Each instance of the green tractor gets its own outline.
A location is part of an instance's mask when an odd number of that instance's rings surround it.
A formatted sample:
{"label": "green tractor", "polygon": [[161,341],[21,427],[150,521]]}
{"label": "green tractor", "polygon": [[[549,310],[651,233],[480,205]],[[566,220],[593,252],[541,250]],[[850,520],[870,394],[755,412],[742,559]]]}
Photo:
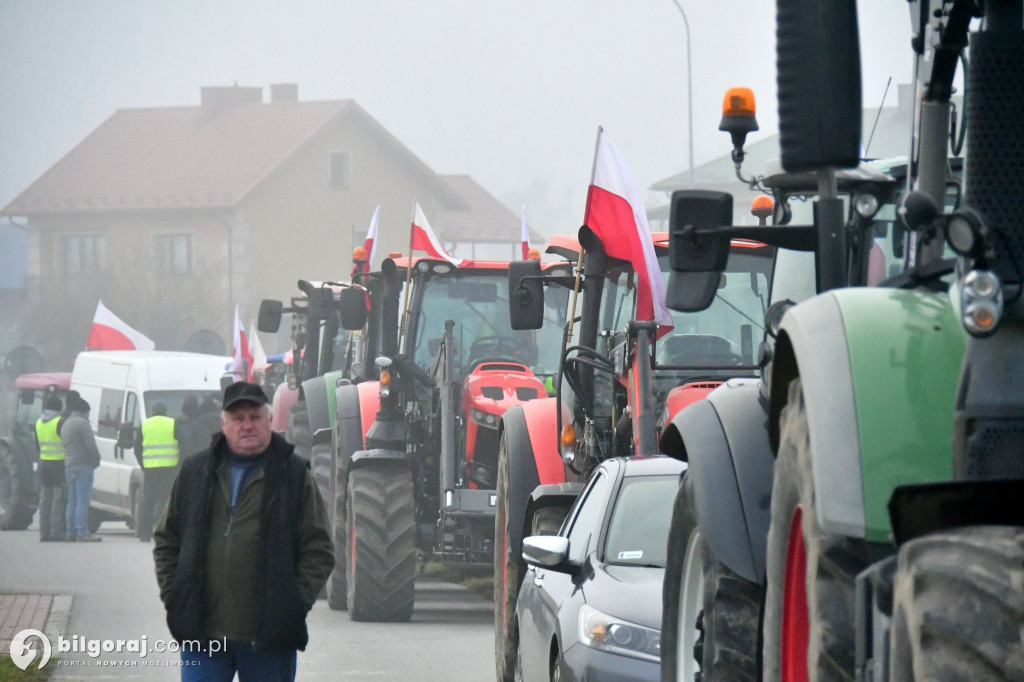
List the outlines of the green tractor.
{"label": "green tractor", "polygon": [[[783,315],[763,378],[751,397],[731,409],[719,400],[719,415],[729,412],[723,443],[713,447],[698,412],[714,402],[682,411],[675,422],[689,466],[675,510],[691,531],[672,536],[679,569],[665,587],[665,607],[698,613],[693,623],[679,619],[676,664],[665,679],[864,680],[1024,680],[1024,591],[1020,577],[1024,559],[1024,332],[1021,292],[1024,281],[1024,121],[1016,104],[1024,100],[1024,37],[1021,0],[988,1],[939,0],[910,3],[920,96],[900,217],[906,231],[905,268],[879,287],[851,288],[849,233],[838,226],[835,171],[859,163],[860,81],[855,2],[843,1],[778,0],[778,85],[782,166],[789,172],[815,172],[822,187],[815,211],[818,296],[795,305]],[[714,272],[721,264],[700,255],[720,251],[729,230],[682,221],[673,228],[675,264],[681,272]],[[962,206],[946,211],[952,171],[947,151],[959,149],[951,102],[956,67],[966,62],[966,136]],[[731,465],[717,486],[707,482],[715,460]]]}

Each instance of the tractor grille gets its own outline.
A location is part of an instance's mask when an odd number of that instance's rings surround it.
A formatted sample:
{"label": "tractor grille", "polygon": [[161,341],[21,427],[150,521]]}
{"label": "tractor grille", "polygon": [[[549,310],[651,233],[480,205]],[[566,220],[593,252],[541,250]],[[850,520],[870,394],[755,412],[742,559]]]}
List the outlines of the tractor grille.
{"label": "tractor grille", "polygon": [[516,395],[517,399],[524,402],[538,398],[538,391],[536,388],[524,387],[516,387]]}
{"label": "tractor grille", "polygon": [[1024,420],[1014,419],[979,419],[973,423],[970,435],[966,438],[966,476],[968,480],[1015,479],[1024,478]]}
{"label": "tractor grille", "polygon": [[503,389],[499,386],[483,386],[480,390],[482,396],[492,400],[502,400],[504,397]]}
{"label": "tractor grille", "polygon": [[1018,274],[1007,262],[1008,257],[1024,263],[1024,230],[1020,227],[1024,219],[1024,117],[1020,113],[1024,100],[1024,34],[975,33],[971,36],[970,57],[971,65],[968,78],[967,118],[970,123],[970,138],[965,166],[965,204],[984,213],[991,225],[1004,234],[1006,240],[995,240],[998,273],[1006,279],[1016,280]]}

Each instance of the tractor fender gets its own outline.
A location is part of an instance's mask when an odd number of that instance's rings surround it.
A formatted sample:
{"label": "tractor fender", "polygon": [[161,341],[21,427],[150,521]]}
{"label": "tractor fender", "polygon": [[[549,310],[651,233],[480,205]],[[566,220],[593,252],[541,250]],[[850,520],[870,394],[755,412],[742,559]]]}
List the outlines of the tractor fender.
{"label": "tractor fender", "polygon": [[759,379],[731,379],[710,393],[706,399],[691,404],[679,412],[666,429],[661,442],[662,450],[671,456],[689,462],[685,475],[693,481],[695,515],[702,535],[712,553],[730,569],[748,581],[760,583],[764,581],[767,534],[770,522],[770,503],[774,457],[768,442],[766,427],[766,405],[761,394]]}
{"label": "tractor fender", "polygon": [[533,485],[562,483],[566,481],[565,468],[558,447],[557,420],[556,416],[557,402],[555,398],[542,398],[524,403],[520,406],[524,429],[529,440],[533,458],[534,469],[537,480]]}
{"label": "tractor fender", "polygon": [[783,318],[769,375],[769,435],[773,452],[779,443],[779,421],[792,379],[800,377],[806,405],[818,522],[825,531],[875,542],[888,542],[891,530],[886,506],[896,485],[948,480],[952,477],[953,410],[967,336],[946,293],[886,288],[851,288],[829,291],[791,308]]}
{"label": "tractor fender", "polygon": [[327,392],[327,385],[325,377],[321,376],[306,380],[302,384],[302,394],[305,400],[309,423],[310,433],[315,443],[318,431],[330,429],[332,421],[330,413]]}
{"label": "tractor fender", "polygon": [[363,439],[363,444],[365,448],[365,437],[370,427],[375,420],[376,416],[380,409],[380,402],[379,381],[366,381],[356,385],[358,393],[358,412],[360,419],[360,426]]}

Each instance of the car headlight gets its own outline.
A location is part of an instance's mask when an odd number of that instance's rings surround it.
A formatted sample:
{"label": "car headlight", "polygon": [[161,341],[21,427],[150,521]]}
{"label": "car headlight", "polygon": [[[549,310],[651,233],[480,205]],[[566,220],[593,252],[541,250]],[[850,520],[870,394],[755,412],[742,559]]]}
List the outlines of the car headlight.
{"label": "car headlight", "polygon": [[660,631],[642,626],[611,616],[585,604],[580,607],[579,616],[579,639],[585,645],[593,649],[654,662],[660,662]]}

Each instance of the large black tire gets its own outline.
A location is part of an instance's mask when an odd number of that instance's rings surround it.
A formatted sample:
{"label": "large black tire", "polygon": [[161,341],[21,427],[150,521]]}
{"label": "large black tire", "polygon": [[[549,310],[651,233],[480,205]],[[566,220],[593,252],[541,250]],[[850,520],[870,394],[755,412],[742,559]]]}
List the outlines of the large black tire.
{"label": "large black tire", "polygon": [[[854,616],[854,579],[870,561],[868,546],[864,540],[835,535],[824,531],[818,523],[812,474],[809,429],[801,381],[798,377],[790,384],[787,403],[780,416],[780,444],[774,470],[771,517],[767,548],[767,587],[763,628],[763,679],[768,682],[784,679],[784,664],[807,669],[806,680],[825,682],[853,681],[855,661]],[[799,603],[799,582],[806,587],[806,615],[797,607],[790,613],[783,613],[786,596]],[[784,616],[787,623],[805,622],[808,628],[801,637],[801,627],[784,627]],[[795,643],[783,652],[784,639],[789,635]],[[794,578],[794,585],[786,585],[787,569]]]}
{"label": "large black tire", "polygon": [[[514,408],[506,413],[504,430],[499,444],[495,512],[494,569],[495,640],[496,675],[499,682],[510,682],[515,679],[518,654],[518,630],[515,623],[516,602],[526,568],[521,552],[522,538],[526,502],[536,484],[512,473],[514,465],[523,463],[528,459],[531,466],[533,456],[521,411]],[[513,411],[519,420],[511,419]]]}
{"label": "large black tire", "polygon": [[753,681],[757,679],[757,652],[762,586],[743,579],[714,557],[700,533],[694,510],[693,480],[685,475],[675,500],[668,544],[668,564],[663,585],[662,654],[661,680],[668,682],[692,682],[706,680]]}
{"label": "large black tire", "polygon": [[0,454],[4,460],[0,465],[4,469],[6,476],[3,482],[6,495],[5,503],[0,511],[0,530],[25,530],[31,525],[37,505],[37,494],[32,467],[32,457],[20,441],[14,438],[8,446],[0,446],[3,450]]}
{"label": "large black tire", "polygon": [[365,466],[351,471],[348,478],[348,501],[347,522],[350,547],[347,562],[348,611],[351,619],[357,621],[391,622],[408,621],[412,616],[415,594],[414,585],[417,563],[415,504],[411,473],[406,467],[392,466]]}
{"label": "large black tire", "polygon": [[99,529],[104,521],[108,518],[106,513],[90,506],[87,515],[87,525],[90,534],[95,534]]}
{"label": "large black tire", "polygon": [[959,528],[931,534],[908,543],[900,549],[895,580],[890,679],[894,682],[925,680],[931,682],[997,680],[1006,682],[1024,680],[1024,649],[1021,638],[1024,627],[1024,588],[1021,583],[1024,560],[1024,528],[992,526]]}
{"label": "large black tire", "polygon": [[347,572],[347,558],[349,550],[347,522],[347,499],[348,469],[352,454],[362,447],[362,434],[354,429],[345,427],[346,421],[339,415],[336,420],[332,437],[331,458],[332,475],[329,496],[325,500],[328,506],[334,545],[335,566],[326,584],[327,599],[329,607],[334,610],[348,610]]}
{"label": "large black tire", "polygon": [[294,453],[310,461],[312,454],[312,435],[306,403],[302,400],[299,400],[289,408],[288,426],[285,439],[294,446]]}
{"label": "large black tire", "polygon": [[318,444],[311,447],[311,465],[312,471],[318,490],[325,502],[329,504],[331,492],[333,473],[332,450],[331,444]]}

